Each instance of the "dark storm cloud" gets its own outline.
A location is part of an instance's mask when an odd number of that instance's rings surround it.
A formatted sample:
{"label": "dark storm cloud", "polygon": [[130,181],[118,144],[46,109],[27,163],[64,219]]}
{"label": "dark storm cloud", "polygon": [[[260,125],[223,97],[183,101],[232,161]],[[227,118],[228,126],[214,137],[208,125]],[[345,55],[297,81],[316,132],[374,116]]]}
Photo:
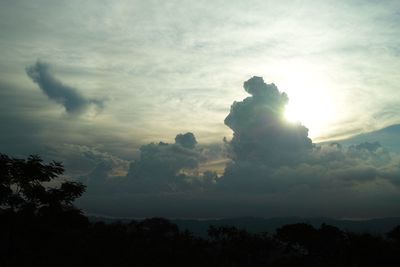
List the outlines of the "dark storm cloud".
{"label": "dark storm cloud", "polygon": [[43,92],[45,94],[52,100],[59,104],[63,105],[67,113],[72,114],[78,114],[86,110],[90,105],[94,105],[98,108],[103,108],[103,101],[96,99],[87,98],[80,94],[77,89],[70,86],[64,84],[60,81],[55,78],[51,72],[50,67],[47,63],[42,62],[38,61],[33,65],[26,68],[26,72],[33,82],[36,83]]}

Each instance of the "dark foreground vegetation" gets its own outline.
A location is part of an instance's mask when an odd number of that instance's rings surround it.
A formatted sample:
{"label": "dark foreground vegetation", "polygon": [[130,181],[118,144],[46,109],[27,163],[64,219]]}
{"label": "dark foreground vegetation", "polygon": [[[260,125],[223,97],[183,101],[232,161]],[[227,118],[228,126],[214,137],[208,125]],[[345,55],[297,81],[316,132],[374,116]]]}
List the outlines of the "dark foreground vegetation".
{"label": "dark foreground vegetation", "polygon": [[14,159],[0,153],[0,266],[400,266],[400,225],[384,236],[346,232],[335,227],[323,224],[318,228],[302,223],[283,226],[274,233],[262,233],[254,234],[229,226],[209,227],[207,238],[196,237],[187,231],[180,231],[176,225],[163,218],[155,218],[127,223],[113,223],[91,222],[71,203],[84,192],[85,187],[77,182],[57,181],[64,170],[61,164],[54,162],[45,165],[39,157],[32,156],[27,159]]}

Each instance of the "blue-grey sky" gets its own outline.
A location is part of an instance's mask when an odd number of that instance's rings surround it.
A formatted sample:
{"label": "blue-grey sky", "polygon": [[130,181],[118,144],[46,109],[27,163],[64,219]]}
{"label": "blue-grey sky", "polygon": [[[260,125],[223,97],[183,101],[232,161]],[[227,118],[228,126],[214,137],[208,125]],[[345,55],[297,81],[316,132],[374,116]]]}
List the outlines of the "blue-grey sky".
{"label": "blue-grey sky", "polygon": [[[337,191],[341,201],[351,202],[359,212],[340,212],[340,204],[335,205],[325,215],[355,217],[398,215],[399,206],[390,203],[399,199],[397,154],[388,158],[380,149],[358,148],[369,153],[360,155],[351,150],[330,147],[314,151],[306,162],[293,159],[295,154],[278,153],[285,164],[274,161],[274,170],[268,169],[272,161],[262,159],[257,166],[248,166],[249,157],[270,157],[270,151],[293,150],[291,146],[271,147],[274,141],[293,145],[308,144],[341,139],[400,123],[400,27],[400,1],[390,1],[313,1],[309,0],[279,1],[133,1],[63,1],[38,0],[34,1],[0,0],[0,152],[21,156],[36,152],[49,159],[54,158],[65,162],[70,177],[91,181],[96,177],[121,180],[141,176],[164,176],[158,172],[147,174],[147,166],[156,166],[159,171],[167,171],[174,181],[179,177],[207,193],[200,194],[193,202],[197,208],[202,199],[211,201],[221,194],[226,196],[220,203],[220,209],[232,202],[251,203],[256,216],[265,204],[278,215],[280,207],[286,207],[286,215],[297,210],[295,196],[308,195],[313,189],[307,185],[318,186],[322,202],[331,203]],[[253,76],[263,77],[266,84],[274,83],[280,92],[285,92],[289,99],[282,113],[293,129],[284,132],[287,140],[273,139],[261,144],[261,150],[247,151],[233,134],[240,122],[224,122],[234,101],[240,102],[250,95],[241,86]],[[120,211],[119,215],[152,215],[166,215],[155,208],[160,192],[179,191],[179,184],[157,185],[153,183],[137,185],[148,193],[119,192],[125,197],[153,204],[147,213],[136,207],[137,213]],[[248,167],[255,172],[250,176],[256,188],[263,176],[269,181],[261,183],[272,190],[259,195],[236,179],[247,175]],[[198,143],[194,152],[174,141],[175,135],[193,132]],[[111,213],[96,207],[105,201],[94,194],[81,203],[90,212]],[[196,216],[187,212],[190,208],[175,204],[181,199],[175,195],[164,203],[172,202],[171,216]],[[302,172],[307,179],[291,189],[296,172]],[[199,216],[218,216],[218,208],[213,211],[203,210]],[[301,211],[310,215],[321,214],[324,206],[316,206],[312,212]],[[146,160],[158,157],[171,159],[149,164]],[[219,183],[217,193],[207,190],[212,183]],[[232,197],[238,188],[245,190],[235,201]],[[244,109],[247,115],[252,123],[253,111]],[[274,135],[262,128],[263,138]],[[328,164],[326,157],[342,158]],[[374,195],[377,200],[372,205],[368,202]],[[169,146],[157,145],[159,141],[166,142]],[[344,173],[335,173],[339,165]],[[291,142],[296,132],[299,140]],[[307,134],[297,121],[309,130]],[[361,184],[361,173],[367,182]],[[368,204],[375,210],[369,213]],[[251,124],[249,130],[258,128]],[[274,181],[279,176],[284,180]],[[117,199],[110,193],[109,198]]]}

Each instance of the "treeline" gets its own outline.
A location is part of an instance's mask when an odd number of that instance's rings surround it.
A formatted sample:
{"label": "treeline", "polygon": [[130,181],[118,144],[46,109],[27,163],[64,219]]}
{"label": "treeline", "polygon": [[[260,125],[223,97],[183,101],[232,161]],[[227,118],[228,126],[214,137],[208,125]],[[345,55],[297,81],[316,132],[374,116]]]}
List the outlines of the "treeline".
{"label": "treeline", "polygon": [[37,156],[32,156],[25,159],[16,159],[0,154],[0,266],[163,266],[343,266],[400,266],[400,226],[396,227],[385,236],[347,232],[333,226],[322,224],[318,229],[308,224],[301,223],[283,226],[277,229],[275,233],[252,233],[229,226],[209,227],[207,238],[198,237],[187,231],[182,231],[174,224],[164,218],[154,218],[126,223],[116,223],[90,222],[72,202],[84,192],[85,188],[81,183],[58,179],[64,171],[62,164],[55,162],[46,164]]}
{"label": "treeline", "polygon": [[195,237],[189,231],[180,231],[176,225],[163,218],[154,218],[122,224],[118,223],[106,224],[102,222],[90,223],[82,214],[60,214],[56,217],[37,216],[30,214],[22,214],[3,211],[0,217],[0,249],[1,257],[0,266],[400,266],[400,227],[398,226],[385,237],[368,234],[359,234],[343,231],[335,227],[322,224],[319,230],[307,224],[294,224],[281,227],[273,234],[264,233],[254,234],[232,227],[209,227],[208,238]]}

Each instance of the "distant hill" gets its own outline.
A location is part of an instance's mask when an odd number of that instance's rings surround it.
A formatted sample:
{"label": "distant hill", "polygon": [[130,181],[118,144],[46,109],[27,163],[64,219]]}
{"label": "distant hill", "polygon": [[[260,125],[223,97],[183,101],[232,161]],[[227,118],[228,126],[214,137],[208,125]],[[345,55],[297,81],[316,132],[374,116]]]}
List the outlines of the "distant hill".
{"label": "distant hill", "polygon": [[209,225],[220,226],[226,225],[233,226],[247,230],[247,231],[255,233],[266,232],[272,233],[278,228],[286,224],[303,223],[307,223],[319,228],[323,223],[338,227],[339,229],[355,232],[366,232],[376,234],[384,234],[392,230],[395,226],[400,225],[400,217],[392,218],[387,218],[364,220],[341,220],[329,218],[307,218],[293,217],[271,218],[267,219],[261,218],[254,218],[249,217],[245,218],[220,219],[216,220],[172,220],[173,223],[177,224],[181,230],[188,230],[193,233],[200,236],[206,236],[208,227]]}
{"label": "distant hill", "polygon": [[[400,217],[372,219],[368,220],[351,220],[337,219],[318,217],[309,218],[293,217],[264,218],[246,217],[241,218],[213,219],[206,220],[186,219],[171,219],[170,222],[177,224],[180,230],[187,230],[196,235],[203,237],[207,236],[207,230],[210,225],[219,226],[234,226],[238,228],[245,229],[250,232],[255,233],[266,232],[273,233],[278,228],[286,224],[303,223],[308,223],[318,228],[323,223],[338,227],[343,230],[354,232],[366,232],[376,234],[384,234],[392,230],[395,226],[400,225]],[[111,223],[119,221],[123,223],[128,223],[131,219],[123,219],[95,217],[89,217],[91,221],[103,221],[106,223]]]}
{"label": "distant hill", "polygon": [[379,130],[367,133],[360,134],[347,139],[336,141],[339,143],[345,145],[351,145],[358,144],[364,142],[378,142],[385,148],[390,151],[395,152],[400,152],[400,123],[395,125],[389,126]]}

